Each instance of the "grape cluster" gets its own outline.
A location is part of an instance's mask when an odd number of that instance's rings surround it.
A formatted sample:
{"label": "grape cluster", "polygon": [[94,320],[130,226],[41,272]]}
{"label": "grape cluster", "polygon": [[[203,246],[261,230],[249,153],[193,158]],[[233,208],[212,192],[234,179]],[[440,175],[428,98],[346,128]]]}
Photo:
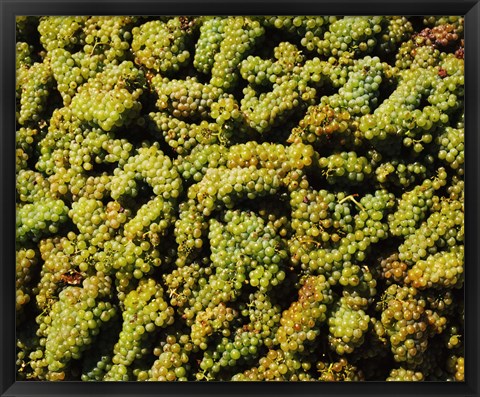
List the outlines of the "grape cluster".
{"label": "grape cluster", "polygon": [[357,16],[355,17],[344,17],[330,24],[328,30],[323,36],[323,38],[319,38],[313,42],[318,53],[327,56],[331,55],[338,56],[345,52],[350,51],[357,53],[371,52],[378,42],[376,36],[382,32],[382,26],[385,22],[384,16],[372,17]]}
{"label": "grape cluster", "polygon": [[[107,132],[116,127],[120,127],[126,124],[137,116],[141,108],[141,104],[138,100],[143,91],[141,87],[142,72],[135,68],[131,61],[125,61],[117,65],[107,67],[99,74],[78,88],[78,92],[72,100],[71,105],[72,115],[79,120],[97,125]],[[89,104],[95,103],[93,107]]]}
{"label": "grape cluster", "polygon": [[424,380],[424,376],[422,372],[404,368],[402,367],[398,367],[400,368],[395,368],[391,370],[389,376],[386,380],[387,381],[400,381],[404,382],[409,381],[407,382],[416,381],[422,381]]}
{"label": "grape cluster", "polygon": [[445,179],[441,179],[441,176],[446,176],[444,169],[440,169],[440,177],[435,180],[427,179],[421,184],[416,186],[411,190],[404,193],[398,203],[397,210],[389,216],[389,225],[391,233],[396,236],[409,236],[415,232],[420,222],[424,220],[428,211],[432,206],[434,201],[438,201],[438,196],[435,196],[435,192],[447,183]]}
{"label": "grape cluster", "polygon": [[329,325],[329,341],[333,349],[340,355],[351,353],[364,342],[364,335],[368,329],[370,318],[362,309],[355,310],[347,304],[347,299],[343,298],[340,298],[328,321]]}
{"label": "grape cluster", "polygon": [[158,356],[148,371],[144,371],[138,374],[137,379],[141,381],[143,380],[152,381],[187,381],[189,372],[191,369],[189,354],[197,350],[196,346],[192,344],[189,335],[178,332],[166,336],[165,341],[161,342],[160,346],[154,349],[154,355]]}
{"label": "grape cluster", "polygon": [[83,33],[85,37],[84,41],[83,52],[91,56],[98,55],[101,60],[106,63],[125,59],[130,48],[130,43],[132,39],[132,34],[131,30],[133,26],[141,18],[132,16],[92,16],[85,21],[83,28]]}
{"label": "grape cluster", "polygon": [[43,338],[44,342],[39,344],[44,348],[29,354],[32,361],[31,365],[38,376],[47,380],[61,380],[65,378],[65,368],[71,359],[79,359],[84,351],[92,344],[99,333],[103,323],[107,323],[116,313],[116,308],[105,298],[109,298],[111,281],[109,277],[99,273],[84,280],[82,287],[74,286],[69,286],[61,291],[58,295],[58,301],[53,303],[48,314],[40,314],[36,319],[39,324],[38,336]]}
{"label": "grape cluster", "polygon": [[356,152],[344,152],[332,154],[328,157],[321,157],[319,160],[319,167],[325,176],[328,183],[333,184],[341,183],[349,185],[361,184],[372,172],[372,167],[368,159],[363,156],[357,157]]}
{"label": "grape cluster", "polygon": [[16,256],[16,368],[18,380],[71,381],[464,381],[465,364],[465,213],[464,17],[457,16],[18,16],[16,22],[15,142]]}
{"label": "grape cluster", "polygon": [[132,40],[131,45],[131,49],[135,57],[135,63],[144,66],[148,69],[152,69],[158,72],[174,72],[179,70],[180,66],[188,61],[190,57],[190,52],[186,49],[188,39],[195,21],[190,21],[184,17],[174,17],[166,21],[156,20],[147,22],[139,26],[134,27],[131,31]]}
{"label": "grape cluster", "polygon": [[61,224],[67,221],[68,208],[62,200],[47,197],[38,201],[17,206],[17,217],[16,222],[17,226],[16,237],[19,242],[34,241],[38,241],[42,236],[57,233]]}
{"label": "grape cluster", "polygon": [[311,363],[297,358],[293,352],[286,352],[280,349],[270,349],[263,357],[258,360],[258,365],[244,371],[244,372],[233,375],[232,380],[235,381],[308,381],[313,380],[313,376],[308,372],[311,368]]}
{"label": "grape cluster", "polygon": [[222,30],[222,39],[218,47],[218,50],[213,53],[213,57],[214,61],[211,68],[211,85],[224,89],[228,91],[235,85],[238,80],[238,74],[233,72],[238,66],[241,61],[253,48],[258,38],[264,34],[264,29],[260,22],[248,17],[238,16],[240,17],[227,17]]}
{"label": "grape cluster", "polygon": [[17,114],[17,120],[18,124],[25,126],[30,122],[39,122],[41,114],[46,111],[47,101],[53,86],[53,74],[50,60],[47,58],[41,62],[36,62],[26,70],[19,74],[17,78],[18,91],[20,92],[19,104]]}
{"label": "grape cluster", "polygon": [[20,312],[25,305],[30,302],[32,290],[32,277],[35,268],[38,264],[38,253],[32,248],[22,248],[16,251],[16,311]]}
{"label": "grape cluster", "polygon": [[50,51],[59,48],[64,48],[68,50],[82,43],[84,39],[84,35],[82,31],[83,25],[89,17],[83,16],[43,16],[39,18],[38,28],[38,32],[40,35],[40,41],[46,51]]}
{"label": "grape cluster", "polygon": [[305,349],[304,345],[314,340],[320,334],[320,329],[316,325],[325,321],[327,315],[327,311],[333,300],[330,286],[323,275],[307,277],[298,293],[298,299],[292,303],[290,307],[282,313],[280,324],[275,337],[279,344],[281,349],[285,352],[297,351],[301,352]]}
{"label": "grape cluster", "polygon": [[327,382],[350,381],[364,381],[365,377],[362,371],[350,363],[348,361],[345,357],[342,357],[337,360],[339,361],[332,362],[320,361],[316,364],[316,368],[319,374],[318,379],[320,381]]}
{"label": "grape cluster", "polygon": [[127,295],[124,302],[125,309],[122,314],[123,320],[122,330],[120,331],[117,342],[114,347],[112,361],[113,365],[105,375],[104,380],[108,381],[121,380],[125,381],[131,378],[128,369],[129,365],[136,359],[141,358],[145,353],[141,343],[142,339],[144,339],[158,327],[165,327],[173,322],[173,310],[164,299],[164,295],[163,288],[152,279],[142,279],[139,283],[138,287]]}
{"label": "grape cluster", "polygon": [[241,311],[240,315],[248,319],[246,324],[239,328],[228,336],[223,336],[220,341],[213,349],[205,351],[205,353],[200,364],[201,371],[196,375],[198,380],[208,376],[215,378],[220,371],[232,368],[239,364],[248,363],[248,361],[258,356],[263,346],[272,347],[274,342],[274,335],[279,326],[281,309],[279,305],[272,303],[268,295],[257,290],[249,296],[249,300],[244,305],[240,306]]}
{"label": "grape cluster", "polygon": [[393,284],[385,291],[384,303],[384,307],[381,314],[381,321],[385,329],[386,334],[390,341],[393,357],[396,362],[402,362],[418,364],[423,359],[421,353],[425,351],[428,345],[429,321],[428,315],[421,301],[415,299],[418,291],[411,289]]}
{"label": "grape cluster", "polygon": [[464,159],[464,128],[460,128],[458,129],[450,127],[446,127],[444,133],[438,135],[437,142],[440,146],[440,150],[438,153],[438,158],[446,163],[450,167],[457,172],[458,175],[463,175]]}

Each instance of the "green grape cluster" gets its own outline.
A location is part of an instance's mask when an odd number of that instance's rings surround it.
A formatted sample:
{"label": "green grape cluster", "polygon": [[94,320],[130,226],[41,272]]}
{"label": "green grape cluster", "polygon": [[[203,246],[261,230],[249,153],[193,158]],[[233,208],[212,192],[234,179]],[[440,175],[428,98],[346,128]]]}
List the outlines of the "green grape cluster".
{"label": "green grape cluster", "polygon": [[433,163],[431,156],[427,156],[423,163],[416,161],[411,162],[400,159],[392,159],[391,161],[383,162],[375,168],[375,172],[376,180],[379,186],[385,187],[391,185],[406,188],[412,187],[422,180],[425,180],[431,171],[426,167],[425,163],[429,164]]}
{"label": "green grape cluster", "polygon": [[168,79],[159,74],[151,79],[151,84],[158,95],[158,99],[156,103],[157,108],[161,111],[166,111],[174,117],[181,119],[194,119],[198,117],[205,119],[210,112],[209,111],[212,105],[223,93],[221,89],[209,84],[202,84],[195,78],[187,78],[186,80]]}
{"label": "green grape cluster", "polygon": [[272,27],[291,35],[297,36],[301,38],[300,43],[309,51],[313,51],[315,40],[322,36],[329,26],[329,24],[333,23],[339,18],[335,16],[266,16],[262,22],[268,27]]}
{"label": "green grape cluster", "polygon": [[201,371],[196,375],[197,379],[202,379],[210,377],[215,378],[218,373],[233,368],[238,364],[245,363],[259,355],[263,346],[272,347],[274,342],[274,334],[279,325],[281,309],[278,304],[274,304],[265,293],[258,290],[249,295],[249,301],[240,307],[242,316],[251,320],[239,328],[228,336],[223,336],[219,342],[213,349],[205,351],[205,353],[200,364]]}
{"label": "green grape cluster", "polygon": [[139,18],[134,16],[92,16],[86,20],[83,27],[84,41],[83,52],[91,56],[98,54],[105,63],[109,63],[115,61],[122,60],[127,57],[128,52],[132,38],[132,34],[131,30]]}
{"label": "green grape cluster", "polygon": [[329,156],[320,158],[318,163],[322,173],[326,178],[327,182],[331,184],[342,183],[349,185],[362,184],[367,177],[373,172],[372,167],[369,160],[363,156],[357,157],[357,153],[352,151],[350,152],[346,152],[336,153]]}
{"label": "green grape cluster", "polygon": [[134,27],[131,31],[132,38],[131,49],[135,57],[135,63],[144,66],[148,69],[152,69],[158,72],[174,72],[178,71],[180,67],[188,61],[190,57],[190,53],[187,49],[187,42],[192,32],[192,28],[196,20],[190,20],[186,17],[172,17],[167,21],[155,20],[146,22],[140,26]]}
{"label": "green grape cluster", "polygon": [[[72,115],[82,121],[97,125],[106,131],[110,131],[116,127],[120,127],[126,124],[138,115],[141,109],[141,104],[139,98],[143,92],[142,88],[142,72],[135,67],[131,61],[124,61],[118,65],[114,65],[107,67],[100,73],[78,88],[78,92],[72,100],[71,105]],[[95,106],[91,106],[93,102]]]}
{"label": "green grape cluster", "polygon": [[454,246],[451,250],[438,252],[427,257],[426,259],[417,261],[409,270],[407,282],[418,288],[460,288],[463,282],[464,262],[464,246]]}
{"label": "green grape cluster", "polygon": [[211,85],[221,88],[228,91],[235,85],[238,80],[238,75],[233,72],[238,66],[242,60],[253,48],[259,39],[264,33],[264,29],[260,23],[252,18],[240,16],[236,17],[227,17],[222,28],[222,39],[219,44],[218,50],[214,52],[213,57],[214,61],[211,68]]}
{"label": "green grape cluster", "polygon": [[456,171],[459,175],[463,175],[464,159],[464,128],[457,129],[450,127],[446,127],[444,133],[438,135],[437,142],[440,147],[438,154],[438,158],[446,163],[451,168]]}
{"label": "green grape cluster", "polygon": [[362,309],[356,310],[352,309],[347,303],[347,299],[341,297],[332,311],[332,315],[330,316],[328,321],[329,325],[329,340],[333,349],[340,355],[351,353],[364,342],[364,335],[367,331],[369,327],[370,318]]}
{"label": "green grape cluster", "polygon": [[154,353],[158,358],[154,362],[149,370],[138,375],[138,380],[157,381],[187,381],[191,367],[189,355],[197,350],[195,345],[193,345],[188,335],[177,332],[174,334],[169,334],[156,350],[158,350],[158,354],[154,349]]}
{"label": "green grape cluster", "polygon": [[423,183],[404,193],[398,203],[397,210],[389,216],[389,222],[390,232],[396,236],[409,236],[415,232],[420,222],[424,220],[429,210],[435,201],[438,201],[438,197],[434,193],[446,184],[446,174],[443,169],[439,169],[438,178],[434,180],[426,179]]}
{"label": "green grape cluster", "polygon": [[81,381],[101,381],[107,372],[111,369],[113,353],[112,352],[117,336],[121,329],[121,322],[118,309],[115,314],[110,318],[108,324],[97,337],[95,345],[87,351],[87,354],[84,354],[82,358],[82,372],[80,376]]}
{"label": "green grape cluster", "polygon": [[38,31],[40,35],[40,41],[46,51],[50,51],[59,48],[71,49],[78,45],[80,45],[84,39],[84,36],[82,30],[84,24],[88,18],[87,16],[43,16],[39,18]]}
{"label": "green grape cluster", "polygon": [[452,15],[390,16],[248,16],[99,16],[17,16],[15,107],[16,294],[15,299],[17,381],[306,381],[329,382],[360,381],[464,381],[466,348],[465,307],[465,68],[464,17]]}
{"label": "green grape cluster", "polygon": [[336,21],[330,24],[327,31],[322,38],[319,38],[313,42],[316,50],[319,54],[329,56],[329,55],[338,56],[345,52],[363,53],[367,52],[371,52],[377,43],[377,36],[382,30],[382,26],[385,22],[384,17],[378,16],[373,17],[359,16],[352,17],[348,16]]}
{"label": "green grape cluster", "polygon": [[389,54],[394,54],[396,50],[398,50],[399,45],[410,37],[414,30],[411,22],[404,16],[386,16],[387,22],[385,27],[380,34],[377,40],[379,49],[382,53]]}
{"label": "green grape cluster", "polygon": [[107,222],[107,214],[102,201],[92,198],[80,197],[78,201],[72,203],[72,207],[69,211],[69,216],[72,221],[77,227],[80,233],[95,246],[101,245],[106,241],[110,240],[114,232],[114,228],[110,228]]}
{"label": "green grape cluster", "polygon": [[294,71],[295,67],[301,66],[305,58],[301,51],[295,45],[288,42],[281,42],[274,49],[273,59],[263,59],[260,57],[250,55],[240,63],[240,73],[243,79],[251,84],[258,85],[263,85],[274,84],[278,78]]}
{"label": "green grape cluster", "polygon": [[18,203],[34,203],[37,201],[56,197],[51,190],[51,185],[47,179],[40,173],[30,170],[20,170],[17,175],[16,184],[16,191]]}
{"label": "green grape cluster", "polygon": [[237,381],[309,381],[313,379],[312,375],[308,372],[311,368],[311,363],[300,359],[291,352],[286,352],[280,349],[269,349],[267,353],[258,360],[258,365],[234,375],[230,380]]}
{"label": "green grape cluster", "polygon": [[424,374],[422,372],[404,368],[405,367],[398,367],[400,368],[395,368],[391,370],[389,375],[386,379],[386,381],[400,381],[402,382],[421,381],[425,380]]}
{"label": "green grape cluster", "polygon": [[197,41],[195,44],[195,52],[193,62],[193,66],[200,72],[204,74],[210,73],[215,61],[214,57],[219,51],[221,43],[224,38],[224,33],[226,25],[229,23],[229,19],[220,17],[211,16],[212,17],[205,17],[200,26],[199,31],[200,33]]}
{"label": "green grape cluster", "polygon": [[276,80],[271,91],[266,93],[257,91],[250,85],[243,89],[243,97],[241,101],[241,110],[245,117],[246,122],[248,126],[263,134],[278,123],[283,123],[288,116],[301,105],[311,105],[317,91],[313,88],[308,86],[295,74],[294,76],[284,76]]}
{"label": "green grape cluster", "polygon": [[38,241],[42,236],[57,233],[61,224],[67,221],[68,208],[62,200],[49,197],[46,197],[38,201],[17,206],[16,233],[16,237],[19,242],[34,241]]}
{"label": "green grape cluster", "polygon": [[414,233],[407,236],[402,244],[398,247],[399,253],[399,259],[411,264],[416,262],[438,252],[442,252],[446,248],[458,245],[462,247],[464,234],[462,226],[464,217],[463,212],[463,203],[460,199],[451,201],[444,200],[439,203],[440,208],[432,212],[424,222],[416,229]]}
{"label": "green grape cluster", "polygon": [[381,314],[381,321],[384,327],[389,340],[395,362],[403,362],[417,364],[423,360],[422,353],[428,348],[428,336],[430,329],[428,314],[425,309],[422,300],[416,300],[417,290],[413,288],[403,287],[393,284],[385,292],[384,303],[384,307]]}
{"label": "green grape cluster", "polygon": [[180,155],[186,156],[198,145],[220,144],[225,145],[232,140],[235,128],[241,126],[240,106],[232,94],[224,93],[222,89],[214,86],[210,83],[206,84],[199,82],[197,78],[188,78],[184,80],[170,79],[157,75],[151,79],[151,83],[158,95],[156,106],[160,111],[150,113],[149,116],[155,129],[155,133],[160,132],[164,139],[173,150]]}
{"label": "green grape cluster", "polygon": [[16,310],[17,312],[21,311],[24,306],[30,302],[32,291],[32,275],[34,274],[34,270],[38,265],[39,254],[34,249],[30,248],[21,248],[16,250]]}
{"label": "green grape cluster", "polygon": [[350,363],[348,361],[345,357],[340,357],[337,361],[333,362],[319,361],[316,365],[316,369],[318,372],[318,380],[324,382],[352,381],[364,381],[365,377],[362,371]]}
{"label": "green grape cluster", "polygon": [[183,313],[184,308],[192,306],[195,301],[199,291],[207,282],[212,273],[212,269],[210,265],[202,266],[202,261],[196,261],[189,265],[176,268],[171,272],[163,275],[164,281],[170,300],[171,305],[177,308],[178,311]]}
{"label": "green grape cluster", "polygon": [[37,321],[40,325],[41,334],[38,336],[44,335],[44,351],[38,350],[30,354],[30,358],[35,360],[32,367],[48,380],[61,380],[65,378],[65,368],[70,360],[74,360],[80,358],[83,351],[92,344],[99,333],[103,323],[107,323],[116,313],[116,307],[106,300],[110,292],[110,277],[101,274],[84,279],[82,287],[74,286],[69,286],[60,292],[58,296],[58,301],[54,302],[48,314],[37,316]]}
{"label": "green grape cluster", "polygon": [[111,191],[112,198],[117,199],[124,195],[134,197],[138,196],[138,187],[137,179],[146,183],[152,188],[154,194],[162,197],[167,200],[175,200],[180,194],[182,190],[181,180],[175,167],[174,167],[171,159],[163,153],[158,144],[154,144],[151,146],[143,146],[137,149],[137,153],[129,158],[126,163],[122,168],[117,168],[111,183]]}
{"label": "green grape cluster", "polygon": [[53,74],[50,60],[47,58],[42,62],[36,62],[30,67],[18,76],[17,83],[19,86],[20,95],[17,120],[18,124],[25,126],[30,122],[40,122],[40,116],[46,109],[47,102],[53,83]]}
{"label": "green grape cluster", "polygon": [[320,335],[320,330],[315,325],[325,321],[327,316],[327,311],[333,300],[331,290],[329,284],[323,275],[307,277],[298,293],[298,299],[292,303],[290,307],[282,313],[280,324],[275,337],[281,349],[286,352],[298,351],[302,352],[305,347],[304,345],[314,340]]}
{"label": "green grape cluster", "polygon": [[131,375],[129,374],[128,367],[134,360],[142,357],[142,339],[144,339],[158,327],[165,327],[173,322],[173,310],[163,298],[164,293],[162,287],[152,279],[143,279],[135,290],[131,291],[126,297],[124,302],[125,308],[122,314],[123,320],[123,325],[114,348],[112,360],[113,365],[105,375],[104,380],[108,381],[121,380],[129,380]]}
{"label": "green grape cluster", "polygon": [[58,90],[62,97],[64,105],[68,106],[77,92],[78,88],[82,85],[89,79],[93,77],[98,73],[104,69],[105,62],[100,55],[94,55],[81,52],[72,53],[61,47],[50,50],[49,54],[53,75],[56,81]]}

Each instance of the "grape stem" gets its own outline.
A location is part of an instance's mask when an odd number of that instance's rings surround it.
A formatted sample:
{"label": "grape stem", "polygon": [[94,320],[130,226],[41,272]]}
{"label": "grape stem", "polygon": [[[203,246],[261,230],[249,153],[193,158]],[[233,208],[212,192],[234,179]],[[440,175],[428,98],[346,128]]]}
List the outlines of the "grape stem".
{"label": "grape stem", "polygon": [[360,208],[361,210],[366,211],[362,204],[355,199],[355,196],[358,196],[358,194],[353,194],[345,197],[339,201],[339,204],[341,204],[347,200],[350,200]]}

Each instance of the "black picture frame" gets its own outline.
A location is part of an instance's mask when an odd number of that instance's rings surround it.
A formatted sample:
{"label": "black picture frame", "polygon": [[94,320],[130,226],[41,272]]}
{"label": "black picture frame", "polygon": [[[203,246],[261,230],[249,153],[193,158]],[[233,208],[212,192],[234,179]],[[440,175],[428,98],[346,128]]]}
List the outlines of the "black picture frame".
{"label": "black picture frame", "polygon": [[[0,0],[1,30],[0,60],[1,70],[0,193],[1,210],[0,223],[0,291],[2,298],[0,321],[1,348],[0,361],[0,394],[5,397],[48,396],[180,396],[263,396],[267,395],[338,396],[378,395],[405,396],[479,396],[480,314],[479,229],[480,219],[477,200],[480,196],[480,148],[479,144],[480,124],[480,0],[406,0],[402,1],[362,0],[339,0],[335,1],[317,0],[237,0],[228,2],[219,0],[142,0],[132,2],[128,0],[73,1],[61,0]],[[466,271],[465,288],[467,297],[465,306],[466,328],[465,332],[466,354],[465,382],[415,382],[403,383],[375,382],[353,383],[287,382],[283,383],[215,382],[168,383],[146,382],[15,382],[15,294],[14,290],[15,234],[15,137],[15,66],[15,15],[163,15],[206,15],[453,15],[465,15],[465,55],[466,167]]]}

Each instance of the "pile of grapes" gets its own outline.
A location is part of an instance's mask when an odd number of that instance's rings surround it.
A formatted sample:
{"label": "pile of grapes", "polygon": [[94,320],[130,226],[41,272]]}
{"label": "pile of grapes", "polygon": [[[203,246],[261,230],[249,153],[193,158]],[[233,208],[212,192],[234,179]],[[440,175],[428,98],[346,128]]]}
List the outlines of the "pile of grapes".
{"label": "pile of grapes", "polygon": [[18,380],[145,381],[464,381],[464,19],[457,16],[228,16],[111,16],[23,16],[16,20],[16,323]]}

